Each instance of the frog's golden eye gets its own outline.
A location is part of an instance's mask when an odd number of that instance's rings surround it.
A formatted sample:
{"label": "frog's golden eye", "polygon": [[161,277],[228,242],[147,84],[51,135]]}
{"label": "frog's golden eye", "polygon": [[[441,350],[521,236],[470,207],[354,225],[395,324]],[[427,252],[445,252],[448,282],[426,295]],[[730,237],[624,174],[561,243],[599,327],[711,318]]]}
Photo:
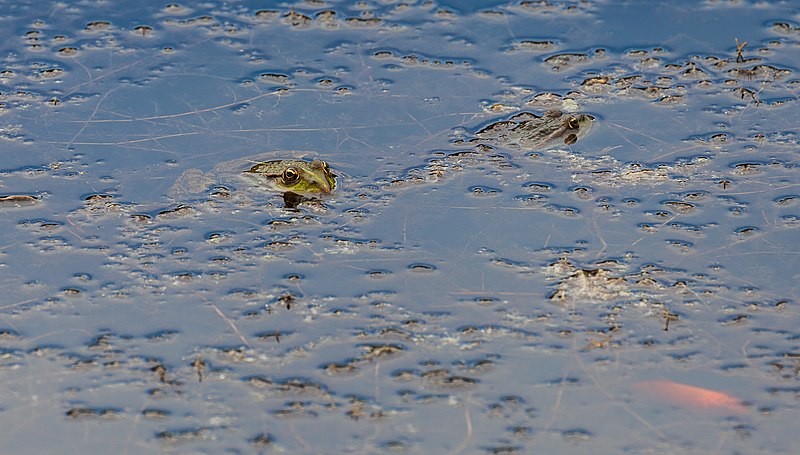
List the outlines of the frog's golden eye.
{"label": "frog's golden eye", "polygon": [[288,168],[284,170],[283,175],[283,179],[284,183],[291,184],[295,183],[299,179],[299,175],[298,171],[293,168]]}
{"label": "frog's golden eye", "polygon": [[322,161],[322,165],[323,169],[326,173],[329,172],[330,172],[330,167],[328,163],[324,161]]}
{"label": "frog's golden eye", "polygon": [[580,125],[579,126],[579,122],[577,118],[573,116],[571,116],[566,119],[566,124],[568,128],[573,129],[578,129]]}

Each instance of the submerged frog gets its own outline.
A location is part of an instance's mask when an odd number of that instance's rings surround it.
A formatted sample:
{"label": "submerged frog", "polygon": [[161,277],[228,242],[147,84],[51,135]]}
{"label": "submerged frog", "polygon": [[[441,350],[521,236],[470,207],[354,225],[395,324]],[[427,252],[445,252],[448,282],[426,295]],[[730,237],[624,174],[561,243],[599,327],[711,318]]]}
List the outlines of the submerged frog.
{"label": "submerged frog", "polygon": [[566,113],[559,110],[550,110],[541,115],[528,112],[520,112],[507,119],[493,122],[477,131],[474,137],[467,141],[459,139],[452,144],[460,146],[468,142],[476,146],[470,150],[461,150],[450,153],[439,150],[434,151],[435,156],[424,165],[412,167],[405,170],[404,174],[388,182],[395,187],[408,183],[422,183],[440,180],[452,171],[459,171],[469,167],[475,167],[477,163],[484,162],[494,166],[499,170],[519,168],[507,154],[494,152],[494,145],[517,147],[526,150],[544,150],[572,145],[587,135],[592,127],[595,117],[588,114]]}
{"label": "submerged frog", "polygon": [[[246,198],[251,200],[260,198],[264,191],[276,191],[284,193],[284,199],[288,195],[287,206],[295,206],[299,203],[315,200],[314,196],[325,196],[333,192],[337,187],[336,177],[327,162],[319,160],[307,161],[300,159],[270,159],[276,156],[275,151],[246,158],[242,158],[221,163],[206,173],[196,168],[188,170],[181,175],[169,191],[170,198],[180,201],[194,198],[204,193],[218,199],[226,199],[231,197]],[[304,152],[285,152],[290,156],[301,157],[308,154]]]}
{"label": "submerged frog", "polygon": [[517,144],[526,149],[545,149],[572,145],[585,136],[591,128],[595,118],[587,114],[576,114],[564,113],[559,110],[550,110],[540,116],[529,112],[521,112],[508,119],[490,124],[476,133],[477,137],[490,140],[504,145]]}
{"label": "submerged frog", "polygon": [[264,162],[259,162],[244,172],[264,176],[271,187],[281,191],[288,191],[298,194],[329,194],[336,188],[336,176],[331,170],[327,162],[319,160],[308,162],[300,160],[273,160]]}

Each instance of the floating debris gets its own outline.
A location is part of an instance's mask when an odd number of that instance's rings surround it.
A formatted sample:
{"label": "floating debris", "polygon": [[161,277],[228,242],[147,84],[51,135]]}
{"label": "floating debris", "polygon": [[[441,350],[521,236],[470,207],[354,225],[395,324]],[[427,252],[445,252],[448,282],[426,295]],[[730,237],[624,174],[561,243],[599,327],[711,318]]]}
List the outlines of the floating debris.
{"label": "floating debris", "polygon": [[37,204],[41,201],[39,197],[30,195],[22,194],[12,194],[8,195],[0,195],[0,207],[10,208],[17,207],[25,207],[32,206]]}

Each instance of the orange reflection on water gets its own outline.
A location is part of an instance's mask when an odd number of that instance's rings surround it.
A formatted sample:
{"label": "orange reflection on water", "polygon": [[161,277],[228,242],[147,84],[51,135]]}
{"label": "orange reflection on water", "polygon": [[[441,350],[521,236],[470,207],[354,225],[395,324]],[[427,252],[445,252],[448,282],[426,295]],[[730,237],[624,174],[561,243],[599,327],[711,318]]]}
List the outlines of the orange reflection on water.
{"label": "orange reflection on water", "polygon": [[731,395],[718,391],[687,385],[665,380],[642,381],[634,384],[634,388],[638,391],[646,394],[653,399],[678,406],[710,410],[724,410],[739,414],[747,411],[741,400]]}

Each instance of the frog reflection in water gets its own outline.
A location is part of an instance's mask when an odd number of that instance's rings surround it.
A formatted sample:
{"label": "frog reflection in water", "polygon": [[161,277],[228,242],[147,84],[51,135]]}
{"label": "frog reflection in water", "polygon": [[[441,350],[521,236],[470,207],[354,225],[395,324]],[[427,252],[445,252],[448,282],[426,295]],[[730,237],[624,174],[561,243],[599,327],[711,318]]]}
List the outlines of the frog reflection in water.
{"label": "frog reflection in water", "polygon": [[585,136],[591,128],[595,118],[587,114],[566,114],[558,110],[550,110],[540,116],[527,112],[521,112],[506,120],[493,123],[480,130],[476,134],[479,138],[492,140],[504,144],[517,144],[527,149],[545,149],[572,145]]}
{"label": "frog reflection in water", "polygon": [[252,166],[246,173],[255,174],[265,177],[269,186],[284,193],[284,202],[287,208],[295,208],[303,202],[315,201],[316,199],[306,195],[323,195],[331,193],[336,187],[335,176],[326,162],[318,160],[308,162],[300,160],[271,160],[273,161],[260,162]]}

